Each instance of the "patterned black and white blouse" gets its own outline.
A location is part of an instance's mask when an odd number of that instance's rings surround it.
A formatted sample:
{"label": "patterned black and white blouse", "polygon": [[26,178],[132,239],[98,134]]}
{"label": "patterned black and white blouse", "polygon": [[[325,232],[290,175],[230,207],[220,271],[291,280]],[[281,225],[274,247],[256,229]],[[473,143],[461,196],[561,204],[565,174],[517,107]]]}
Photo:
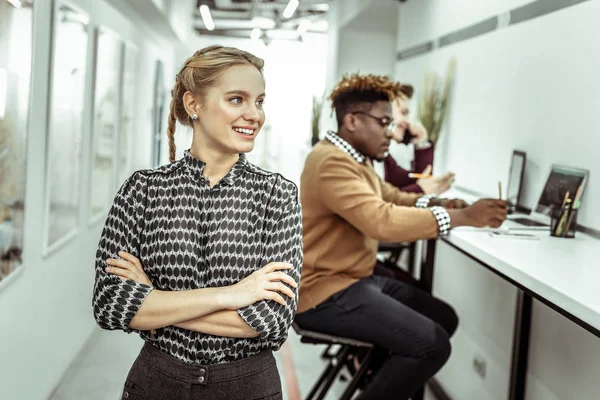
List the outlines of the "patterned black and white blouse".
{"label": "patterned black and white blouse", "polygon": [[[242,155],[229,173],[211,188],[208,179],[201,175],[205,164],[186,151],[182,159],[157,169],[137,171],[125,182],[117,194],[105,224],[96,256],[93,301],[94,317],[101,328],[112,330],[120,329],[130,333],[129,324],[152,288],[131,280],[123,280],[104,271],[106,258],[118,258],[117,252],[123,250],[138,257],[155,288],[167,291],[181,291],[201,288],[230,286],[273,261],[290,263],[295,267],[287,272],[299,285],[302,261],[302,237],[301,210],[296,186],[278,174],[267,172],[253,165]],[[286,307],[273,301],[262,301],[238,310],[238,314],[260,335],[255,338],[232,338],[215,336],[170,326],[152,331],[137,331],[142,338],[169,354],[187,363],[216,364],[245,358],[266,349],[278,349],[285,340],[296,311],[298,289],[291,288],[296,295],[295,300],[283,295],[287,302]]]}

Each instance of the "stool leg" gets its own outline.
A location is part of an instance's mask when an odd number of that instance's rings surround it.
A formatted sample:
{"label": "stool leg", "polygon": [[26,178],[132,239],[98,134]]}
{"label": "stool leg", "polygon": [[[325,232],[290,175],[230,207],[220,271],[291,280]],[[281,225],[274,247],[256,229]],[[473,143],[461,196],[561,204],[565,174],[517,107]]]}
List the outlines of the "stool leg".
{"label": "stool leg", "polygon": [[313,386],[306,400],[312,400],[319,393],[315,400],[323,400],[326,394],[340,370],[344,366],[344,361],[350,349],[350,345],[343,345],[334,358],[330,359],[329,363],[317,381]]}
{"label": "stool leg", "polygon": [[363,378],[367,371],[373,355],[373,348],[371,348],[365,357],[361,364],[359,369],[345,390],[339,400],[350,400],[354,394],[359,384],[361,379]]}
{"label": "stool leg", "polygon": [[332,358],[335,355],[330,354],[330,350],[333,345],[329,344],[322,353],[320,357],[325,360]]}

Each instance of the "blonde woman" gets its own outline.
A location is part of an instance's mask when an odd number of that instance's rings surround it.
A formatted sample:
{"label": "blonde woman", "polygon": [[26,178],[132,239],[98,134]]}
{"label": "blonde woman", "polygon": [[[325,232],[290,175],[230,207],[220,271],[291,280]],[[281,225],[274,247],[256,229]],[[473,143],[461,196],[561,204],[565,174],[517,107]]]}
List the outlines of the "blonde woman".
{"label": "blonde woman", "polygon": [[[97,255],[93,305],[95,318],[102,328],[137,332],[146,342],[126,380],[123,397],[151,399],[282,399],[281,384],[272,351],[278,349],[284,341],[296,311],[302,254],[301,213],[296,186],[278,174],[267,172],[249,163],[243,154],[253,150],[255,139],[264,123],[265,82],[262,74],[263,60],[249,53],[233,48],[212,46],[197,52],[185,62],[176,78],[168,124],[171,164],[152,170],[137,171],[125,182],[116,197],[102,234]],[[193,128],[193,143],[182,159],[175,161],[174,131],[176,121]]]}

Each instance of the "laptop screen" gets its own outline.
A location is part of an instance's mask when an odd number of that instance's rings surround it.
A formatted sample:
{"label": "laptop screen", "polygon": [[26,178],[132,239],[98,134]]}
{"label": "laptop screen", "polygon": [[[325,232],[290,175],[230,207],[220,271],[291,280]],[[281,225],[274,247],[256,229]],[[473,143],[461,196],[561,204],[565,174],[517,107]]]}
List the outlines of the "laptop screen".
{"label": "laptop screen", "polygon": [[511,212],[515,211],[520,202],[520,198],[526,159],[525,153],[520,151],[515,150],[513,153],[509,173],[506,198],[508,209]]}
{"label": "laptop screen", "polygon": [[567,192],[569,192],[569,196],[572,200],[575,196],[580,185],[583,193],[583,186],[587,179],[588,171],[574,168],[564,167],[554,165],[547,180],[538,202],[536,211],[548,216],[552,207],[561,207]]}

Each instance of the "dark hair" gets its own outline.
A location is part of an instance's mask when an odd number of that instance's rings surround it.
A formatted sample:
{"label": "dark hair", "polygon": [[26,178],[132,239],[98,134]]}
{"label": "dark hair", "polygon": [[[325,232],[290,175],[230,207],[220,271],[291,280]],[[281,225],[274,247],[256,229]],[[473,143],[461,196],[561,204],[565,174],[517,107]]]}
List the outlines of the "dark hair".
{"label": "dark hair", "polygon": [[175,152],[174,133],[177,120],[183,125],[192,126],[192,118],[187,112],[183,103],[183,96],[188,91],[197,98],[202,98],[208,88],[231,66],[248,64],[253,66],[263,73],[264,60],[250,53],[236,48],[213,45],[195,52],[193,56],[186,60],[176,78],[175,86],[172,91],[172,97],[168,122],[167,132],[169,140],[169,158],[172,163],[175,159]]}
{"label": "dark hair", "polygon": [[414,89],[412,85],[405,84],[401,84],[400,89],[401,92],[409,99],[411,99],[414,93]]}
{"label": "dark hair", "polygon": [[338,126],[342,125],[344,116],[349,113],[360,111],[369,111],[374,103],[378,101],[386,101],[390,102],[399,97],[407,97],[402,91],[400,83],[392,81],[389,77],[378,75],[361,75],[357,73],[343,77],[330,94],[329,98],[332,102],[332,109],[335,110]]}

